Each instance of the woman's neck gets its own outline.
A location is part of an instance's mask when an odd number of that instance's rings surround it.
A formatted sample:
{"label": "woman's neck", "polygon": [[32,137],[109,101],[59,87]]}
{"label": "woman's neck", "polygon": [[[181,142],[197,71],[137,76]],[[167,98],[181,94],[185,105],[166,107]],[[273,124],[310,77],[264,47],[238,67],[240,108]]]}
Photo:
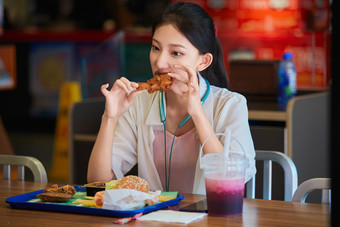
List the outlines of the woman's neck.
{"label": "woman's neck", "polygon": [[[177,95],[171,91],[168,91],[166,95],[166,120],[165,122],[167,130],[168,131],[173,134],[181,121],[187,116],[187,109],[185,105],[182,101],[181,97]],[[182,135],[191,130],[194,126],[193,122],[191,119],[176,131],[176,136],[178,136]]]}

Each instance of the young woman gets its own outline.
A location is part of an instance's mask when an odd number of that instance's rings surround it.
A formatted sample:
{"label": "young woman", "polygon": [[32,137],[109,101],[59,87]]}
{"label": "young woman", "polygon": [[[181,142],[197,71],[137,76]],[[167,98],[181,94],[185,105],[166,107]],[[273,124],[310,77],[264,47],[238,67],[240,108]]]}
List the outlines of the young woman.
{"label": "young woman", "polygon": [[[198,155],[201,146],[207,138],[215,133],[222,133],[229,129],[232,137],[237,139],[242,145],[249,160],[249,166],[246,172],[246,181],[250,179],[256,172],[254,159],[255,153],[248,122],[248,112],[245,97],[221,87],[227,87],[227,74],[224,67],[221,46],[217,36],[217,32],[212,19],[204,9],[194,3],[174,3],[165,10],[160,18],[154,25],[152,31],[153,36],[150,54],[150,59],[153,75],[168,73],[174,80],[168,92],[157,92],[150,94],[146,91],[137,91],[138,84],[123,77],[117,80],[109,91],[108,84],[102,86],[101,90],[106,99],[106,105],[97,139],[93,148],[88,167],[88,181],[107,181],[121,178],[138,162],[138,175],[147,180],[152,190],[156,189],[204,194],[205,190],[203,172],[200,168]],[[224,137],[212,136],[204,146],[204,154],[215,152],[223,152]],[[238,143],[230,143],[230,150],[240,150]]]}

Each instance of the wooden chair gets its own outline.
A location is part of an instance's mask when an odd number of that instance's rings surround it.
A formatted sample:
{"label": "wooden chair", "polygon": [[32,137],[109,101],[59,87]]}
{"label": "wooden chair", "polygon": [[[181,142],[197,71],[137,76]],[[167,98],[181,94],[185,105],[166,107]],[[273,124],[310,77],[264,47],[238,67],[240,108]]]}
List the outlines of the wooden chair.
{"label": "wooden chair", "polygon": [[[288,156],[283,153],[274,151],[265,151],[257,150],[255,159],[258,161],[263,161],[264,166],[263,167],[263,199],[271,200],[272,196],[272,162],[276,162],[283,168],[284,174],[284,201],[291,201],[298,184],[298,177],[297,170],[294,163]],[[255,185],[256,175],[252,179],[247,182],[246,187],[246,198],[255,198]]]}
{"label": "wooden chair", "polygon": [[33,157],[28,156],[14,155],[0,155],[0,165],[3,165],[3,179],[8,180],[12,179],[11,178],[11,167],[13,166],[17,166],[18,168],[18,178],[16,179],[23,181],[25,180],[25,167],[29,169],[33,173],[34,181],[38,182],[42,182],[46,183],[47,181],[47,176],[45,168],[39,160]]}
{"label": "wooden chair", "polygon": [[321,203],[326,204],[330,204],[331,202],[331,178],[313,178],[303,182],[303,183],[299,185],[293,196],[292,201],[305,203],[306,199],[310,192],[314,191],[315,190],[322,190]]}

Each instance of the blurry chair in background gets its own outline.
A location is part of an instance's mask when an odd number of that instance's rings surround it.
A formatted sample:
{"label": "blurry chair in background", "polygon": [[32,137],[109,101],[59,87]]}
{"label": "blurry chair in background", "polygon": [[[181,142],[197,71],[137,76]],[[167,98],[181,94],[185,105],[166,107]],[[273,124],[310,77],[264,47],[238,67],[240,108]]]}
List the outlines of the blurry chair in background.
{"label": "blurry chair in background", "polygon": [[[83,184],[87,183],[87,174],[88,162],[98,133],[105,107],[105,99],[102,97],[98,98],[89,98],[79,102],[73,104],[70,110],[69,123],[69,156],[70,184]],[[125,175],[138,175],[138,166],[136,165]]]}
{"label": "blurry chair in background", "polygon": [[313,178],[303,182],[303,183],[299,185],[293,196],[292,201],[305,203],[306,199],[310,192],[314,191],[315,190],[322,190],[321,203],[326,204],[330,204],[331,202],[331,178]]}
{"label": "blurry chair in background", "polygon": [[[299,180],[298,184],[302,184],[303,182],[313,178],[331,178],[331,172],[330,164],[331,156],[331,128],[332,124],[330,116],[331,116],[331,93],[328,91],[312,94],[297,96],[289,101],[287,107],[286,122],[287,150],[286,154],[291,157],[296,167],[299,174]],[[320,195],[317,194],[320,192],[313,192],[308,197],[308,201],[319,203]]]}
{"label": "blurry chair in background", "polygon": [[[284,174],[284,201],[291,201],[298,184],[298,177],[297,170],[294,163],[288,156],[283,153],[274,151],[263,151],[257,150],[256,153],[256,158],[255,156],[256,161],[263,161],[263,199],[271,200],[272,196],[272,163],[273,161],[279,164],[283,168]],[[246,183],[246,198],[255,198],[255,183],[256,175]]]}
{"label": "blurry chair in background", "polygon": [[70,110],[69,114],[69,166],[70,174],[69,172],[70,179],[69,183],[74,184],[85,184],[87,181],[87,170],[89,158],[98,133],[101,122],[102,114],[104,113],[105,105],[105,98],[89,98],[82,101],[73,104]]}
{"label": "blurry chair in background", "polygon": [[0,165],[3,165],[3,180],[7,180],[11,179],[11,167],[13,166],[17,166],[18,168],[18,177],[17,179],[22,181],[25,180],[25,167],[27,167],[33,173],[34,181],[46,183],[47,181],[47,176],[45,168],[39,160],[33,157],[28,156],[12,155],[0,155]]}

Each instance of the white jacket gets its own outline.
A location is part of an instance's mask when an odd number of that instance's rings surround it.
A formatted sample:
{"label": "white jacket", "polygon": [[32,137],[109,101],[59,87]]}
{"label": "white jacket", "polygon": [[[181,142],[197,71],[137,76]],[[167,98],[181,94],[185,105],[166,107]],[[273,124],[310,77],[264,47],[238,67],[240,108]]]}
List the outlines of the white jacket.
{"label": "white jacket", "polygon": [[[163,190],[161,182],[153,158],[153,151],[154,129],[163,129],[163,125],[160,119],[159,104],[159,92],[150,94],[145,91],[136,97],[133,104],[129,110],[121,116],[117,125],[113,144],[112,157],[112,168],[117,179],[121,179],[134,165],[138,163],[138,175],[148,181],[151,190]],[[246,172],[246,182],[254,176],[256,172],[255,163],[255,152],[248,122],[248,111],[245,97],[237,93],[221,88],[212,85],[207,99],[202,105],[205,112],[216,134],[217,133],[224,133],[226,128],[230,128],[232,137],[236,138],[242,145],[246,153],[246,156],[249,160],[249,166]],[[198,194],[205,194],[205,188],[203,172],[200,166],[198,157],[195,175],[193,193]],[[200,86],[201,98],[204,94],[207,86],[202,77],[200,79]],[[225,141],[223,136],[220,138],[222,143]],[[230,145],[232,146],[240,146],[235,143]],[[236,151],[241,147],[235,147]]]}

